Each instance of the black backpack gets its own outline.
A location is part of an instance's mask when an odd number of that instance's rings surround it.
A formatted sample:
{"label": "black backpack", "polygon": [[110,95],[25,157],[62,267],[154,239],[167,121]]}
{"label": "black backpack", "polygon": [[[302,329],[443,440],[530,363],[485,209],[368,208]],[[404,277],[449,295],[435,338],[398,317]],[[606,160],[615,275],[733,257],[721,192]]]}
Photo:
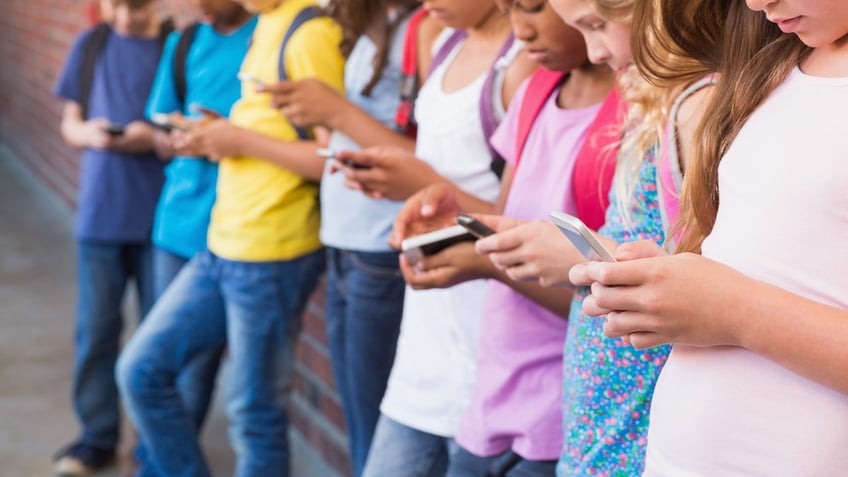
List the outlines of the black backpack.
{"label": "black backpack", "polygon": [[[104,22],[100,22],[87,37],[82,45],[83,51],[83,56],[80,71],[80,105],[82,109],[82,115],[83,119],[87,119],[88,109],[96,65],[99,58],[106,45],[112,30],[111,26]],[[174,22],[170,19],[166,19],[161,25],[158,39],[161,48],[164,44],[167,37],[174,29]]]}

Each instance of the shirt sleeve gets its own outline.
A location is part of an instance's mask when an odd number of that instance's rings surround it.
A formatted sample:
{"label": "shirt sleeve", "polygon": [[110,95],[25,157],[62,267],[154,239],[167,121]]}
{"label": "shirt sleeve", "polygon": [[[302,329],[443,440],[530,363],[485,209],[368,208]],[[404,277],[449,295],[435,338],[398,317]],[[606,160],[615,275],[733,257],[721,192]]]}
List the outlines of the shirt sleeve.
{"label": "shirt sleeve", "polygon": [[520,112],[528,86],[529,79],[527,77],[519,87],[512,100],[503,119],[496,130],[490,138],[490,144],[504,159],[509,164],[514,165],[516,161],[515,154]]}
{"label": "shirt sleeve", "polygon": [[333,21],[327,18],[318,18],[305,23],[294,33],[287,44],[284,59],[287,72],[292,80],[299,80],[309,78],[317,78],[340,92],[344,93],[344,59],[339,49],[339,45],[341,41],[341,30]]}
{"label": "shirt sleeve", "polygon": [[177,32],[173,32],[169,36],[164,47],[150,94],[147,103],[145,111],[145,116],[150,120],[155,113],[171,113],[177,111],[185,113],[185,105],[181,104],[178,98],[176,89],[173,66],[176,47],[180,37],[181,33]]}
{"label": "shirt sleeve", "polygon": [[82,95],[81,90],[80,79],[83,60],[83,47],[87,39],[91,34],[93,30],[88,30],[77,37],[69,52],[58,80],[54,88],[54,95],[65,100],[80,103]]}

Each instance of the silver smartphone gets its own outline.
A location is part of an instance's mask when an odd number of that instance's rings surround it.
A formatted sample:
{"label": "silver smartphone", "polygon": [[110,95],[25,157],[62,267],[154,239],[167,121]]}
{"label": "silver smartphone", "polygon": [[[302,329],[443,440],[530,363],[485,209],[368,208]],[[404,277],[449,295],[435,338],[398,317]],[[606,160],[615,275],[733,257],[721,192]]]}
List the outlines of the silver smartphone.
{"label": "silver smartphone", "polygon": [[611,252],[600,242],[592,231],[578,218],[562,212],[552,212],[548,215],[552,221],[565,235],[580,252],[585,257],[589,260],[599,261],[616,262]]}
{"label": "silver smartphone", "polygon": [[435,254],[444,249],[452,245],[462,242],[476,240],[476,238],[466,230],[466,228],[460,225],[455,225],[406,239],[401,242],[401,250],[413,263],[420,260],[426,256]]}
{"label": "silver smartphone", "polygon": [[266,86],[267,84],[254,75],[250,73],[244,72],[239,72],[236,78],[243,82],[251,82],[258,86]]}

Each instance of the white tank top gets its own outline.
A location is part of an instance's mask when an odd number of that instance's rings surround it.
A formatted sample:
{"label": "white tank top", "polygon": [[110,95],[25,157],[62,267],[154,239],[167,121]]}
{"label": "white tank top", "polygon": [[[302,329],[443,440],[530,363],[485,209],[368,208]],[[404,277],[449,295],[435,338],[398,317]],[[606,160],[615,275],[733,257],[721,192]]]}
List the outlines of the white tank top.
{"label": "white tank top", "polygon": [[[422,431],[447,437],[455,435],[461,415],[470,401],[476,370],[475,363],[480,321],[486,289],[486,280],[476,280],[445,289],[417,291],[408,287],[405,296],[404,313],[395,361],[381,409],[384,414],[396,421]],[[435,170],[467,192],[487,201],[495,202],[500,190],[500,182],[490,167],[491,157],[481,125],[479,104],[486,73],[456,92],[446,93],[442,87],[445,72],[465,42],[460,42],[430,76],[420,90],[415,108],[418,125],[416,155],[430,164]],[[495,84],[496,112],[501,120],[504,114],[502,95],[503,73]],[[505,70],[524,45],[513,46],[496,67]],[[442,32],[442,40],[452,32]]]}

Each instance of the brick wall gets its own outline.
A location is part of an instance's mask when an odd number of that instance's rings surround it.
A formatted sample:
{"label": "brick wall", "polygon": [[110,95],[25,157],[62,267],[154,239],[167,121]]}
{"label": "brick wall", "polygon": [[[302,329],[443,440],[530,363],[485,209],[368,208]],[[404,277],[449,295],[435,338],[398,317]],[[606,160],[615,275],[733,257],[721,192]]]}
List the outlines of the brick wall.
{"label": "brick wall", "polygon": [[[30,168],[72,209],[75,202],[79,151],[70,149],[62,142],[58,131],[61,103],[52,96],[51,92],[72,41],[77,34],[90,24],[96,13],[95,0],[3,0],[4,11],[0,18],[0,131],[0,144]],[[304,331],[297,349],[297,370],[291,407],[293,425],[330,465],[344,475],[350,474],[343,428],[343,416],[337,395],[333,387],[323,319],[323,288],[315,293],[304,320]],[[162,0],[166,9],[184,23],[192,13],[185,0]]]}

